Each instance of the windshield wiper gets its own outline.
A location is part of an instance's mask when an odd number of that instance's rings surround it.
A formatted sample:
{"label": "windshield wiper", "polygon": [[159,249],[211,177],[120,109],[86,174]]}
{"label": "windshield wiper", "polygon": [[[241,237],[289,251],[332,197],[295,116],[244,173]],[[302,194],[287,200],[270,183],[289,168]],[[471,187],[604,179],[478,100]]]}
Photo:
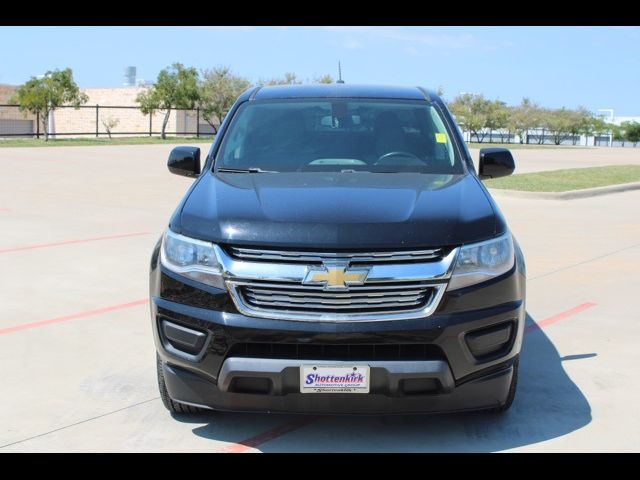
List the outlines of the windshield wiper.
{"label": "windshield wiper", "polygon": [[280,173],[272,170],[264,170],[258,167],[251,167],[246,169],[236,168],[231,168],[221,167],[216,171],[226,173]]}

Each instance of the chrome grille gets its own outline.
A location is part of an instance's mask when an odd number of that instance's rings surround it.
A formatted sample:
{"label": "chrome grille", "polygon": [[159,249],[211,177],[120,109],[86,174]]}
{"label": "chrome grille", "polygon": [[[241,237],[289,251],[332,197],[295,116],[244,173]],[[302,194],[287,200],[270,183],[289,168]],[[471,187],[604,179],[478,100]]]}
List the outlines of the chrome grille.
{"label": "chrome grille", "polygon": [[[214,245],[228,290],[238,311],[244,315],[277,320],[339,322],[403,320],[428,317],[436,310],[444,294],[459,248],[439,248],[408,251],[367,252],[345,253],[278,250]],[[366,269],[367,274],[360,283],[345,279],[346,275],[358,269]],[[310,271],[321,271],[326,271],[326,284],[321,280],[307,281]],[[340,273],[345,284],[340,288]]]}
{"label": "chrome grille", "polygon": [[353,286],[347,291],[333,292],[324,290],[320,287],[297,284],[235,281],[229,283],[237,299],[255,315],[269,318],[298,319],[346,320],[373,319],[377,315],[386,315],[391,314],[400,315],[404,318],[411,318],[411,313],[415,313],[415,317],[426,315],[437,303],[445,285],[421,283]]}
{"label": "chrome grille", "polygon": [[398,262],[428,260],[440,259],[443,255],[443,248],[402,251],[366,252],[317,252],[276,250],[239,247],[229,247],[229,251],[232,256],[240,259],[285,262],[321,263],[325,261],[340,261],[356,263]]}
{"label": "chrome grille", "polygon": [[429,298],[433,289],[427,286],[389,287],[378,289],[372,286],[364,287],[351,287],[347,293],[338,293],[322,291],[322,287],[296,287],[277,285],[266,286],[256,285],[246,285],[241,288],[241,293],[247,303],[254,306],[275,308],[289,310],[293,309],[306,311],[320,309],[331,311],[339,311],[365,309],[373,309],[380,310],[388,308],[399,309],[420,308]]}

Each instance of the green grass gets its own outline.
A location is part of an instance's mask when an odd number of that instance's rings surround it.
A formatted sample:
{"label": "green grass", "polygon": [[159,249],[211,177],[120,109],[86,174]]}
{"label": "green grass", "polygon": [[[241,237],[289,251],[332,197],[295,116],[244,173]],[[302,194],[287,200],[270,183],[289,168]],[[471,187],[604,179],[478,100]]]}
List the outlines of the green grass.
{"label": "green grass", "polygon": [[94,146],[127,145],[161,144],[190,143],[211,143],[213,138],[204,136],[199,137],[191,136],[168,136],[166,140],[163,140],[159,137],[139,136],[141,137],[131,137],[97,138],[93,137],[79,138],[51,139],[47,142],[42,139],[0,139],[0,148],[5,147],[44,147],[67,146]]}
{"label": "green grass", "polygon": [[485,180],[485,184],[488,188],[538,192],[560,192],[628,183],[640,181],[640,165],[621,165],[615,166],[568,169],[514,175],[502,178]]}
{"label": "green grass", "polygon": [[489,147],[499,147],[511,149],[589,149],[594,147],[581,146],[576,144],[576,146],[570,145],[556,145],[544,144],[540,145],[536,144],[504,143],[493,143],[485,142],[481,143],[473,142],[471,143],[467,142],[467,146],[473,149],[477,149]]}

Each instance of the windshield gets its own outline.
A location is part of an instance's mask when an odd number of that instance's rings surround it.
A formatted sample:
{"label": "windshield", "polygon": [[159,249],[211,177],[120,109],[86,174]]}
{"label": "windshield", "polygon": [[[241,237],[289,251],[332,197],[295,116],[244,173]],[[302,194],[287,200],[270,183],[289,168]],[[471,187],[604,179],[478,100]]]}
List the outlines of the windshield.
{"label": "windshield", "polygon": [[239,108],[224,138],[216,160],[217,170],[265,172],[322,171],[412,172],[446,174],[464,173],[462,164],[453,146],[451,138],[438,110],[427,102],[391,100],[351,99],[340,99],[248,101]]}

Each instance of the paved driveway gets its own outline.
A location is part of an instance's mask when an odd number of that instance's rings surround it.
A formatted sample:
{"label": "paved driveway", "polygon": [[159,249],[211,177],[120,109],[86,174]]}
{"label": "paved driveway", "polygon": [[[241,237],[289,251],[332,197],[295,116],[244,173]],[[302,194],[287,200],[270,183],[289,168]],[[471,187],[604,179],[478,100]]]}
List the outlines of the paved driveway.
{"label": "paved driveway", "polygon": [[[635,411],[640,402],[639,352],[640,318],[635,303],[638,297],[637,275],[640,262],[640,191],[581,200],[559,201],[496,197],[526,255],[528,267],[528,326],[521,364],[521,382],[513,409],[501,417],[485,415],[330,417],[221,413],[192,417],[171,417],[161,404],[156,387],[154,350],[147,302],[147,274],[150,251],[190,181],[167,173],[164,161],[170,145],[0,149],[0,306],[0,375],[3,385],[0,401],[0,451],[279,451],[559,451],[640,450],[640,418]],[[523,166],[538,161],[549,165],[551,155],[565,155],[565,149],[539,160],[521,160],[539,151],[515,151]]]}

